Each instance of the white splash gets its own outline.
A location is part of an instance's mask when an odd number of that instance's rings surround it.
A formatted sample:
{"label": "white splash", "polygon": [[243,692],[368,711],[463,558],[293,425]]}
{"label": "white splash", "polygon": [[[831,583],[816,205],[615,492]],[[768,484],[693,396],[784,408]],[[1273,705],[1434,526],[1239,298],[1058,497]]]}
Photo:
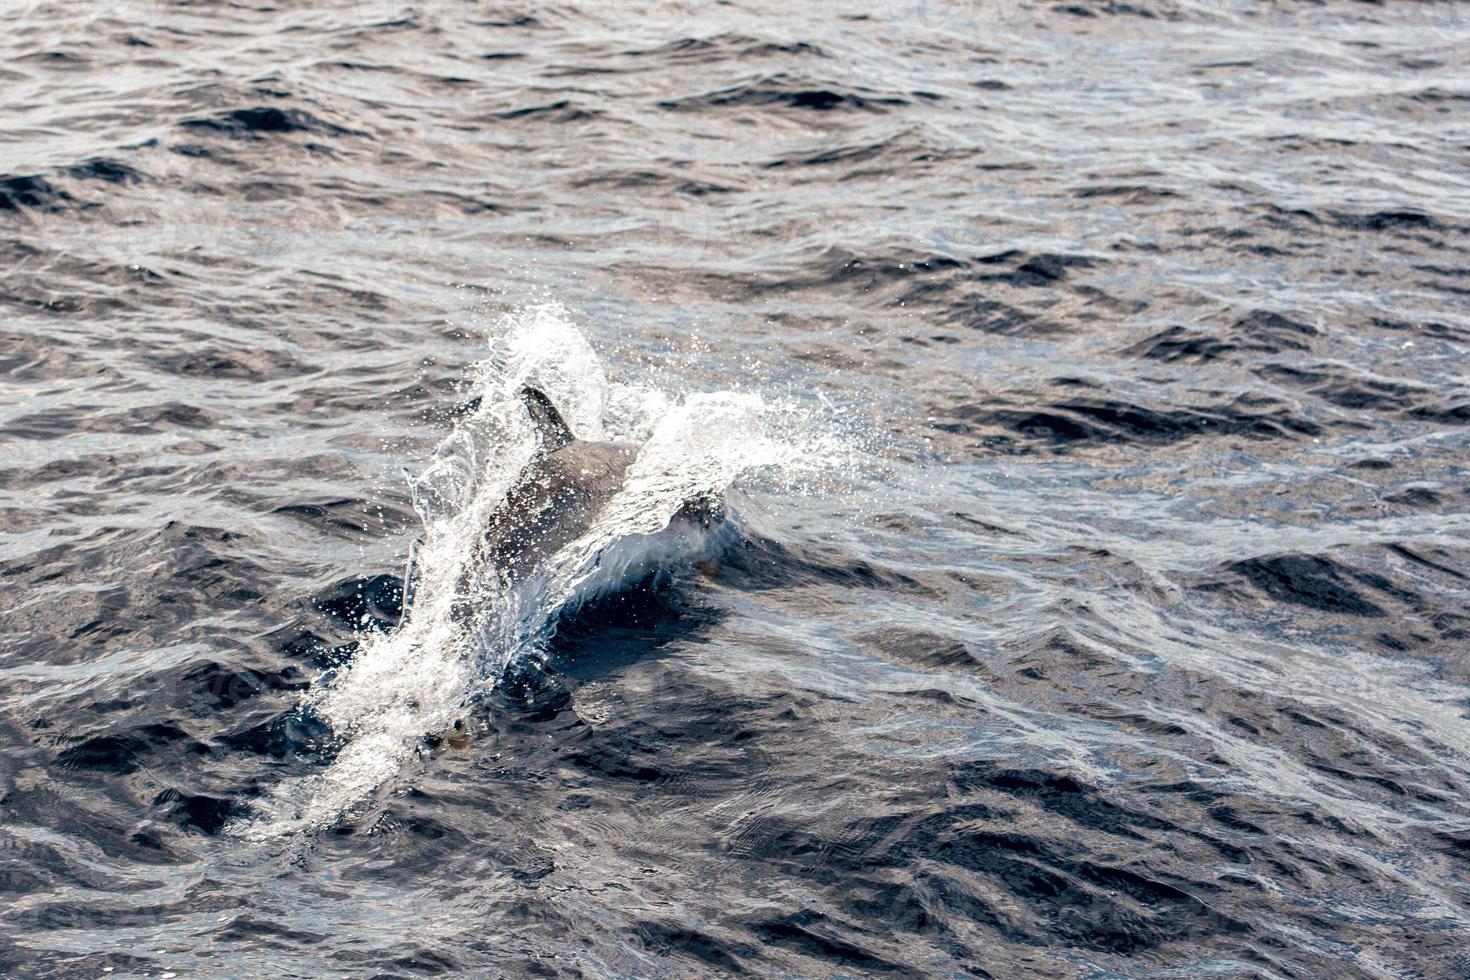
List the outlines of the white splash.
{"label": "white splash", "polygon": [[[396,632],[367,636],[353,662],[337,675],[322,678],[302,708],[330,725],[340,748],[333,761],[317,774],[284,782],[253,806],[253,817],[234,826],[237,833],[259,839],[332,825],[349,807],[391,781],[428,735],[448,730],[462,717],[470,698],[494,685],[510,663],[548,640],[560,615],[593,597],[668,563],[702,558],[712,546],[708,532],[672,519],[688,500],[721,496],[741,474],[754,468],[796,466],[804,455],[771,433],[766,403],[756,394],[725,392],[673,396],[649,388],[609,382],[599,359],[563,310],[552,305],[522,311],[503,322],[492,340],[490,356],[475,368],[471,386],[481,402],[440,445],[411,488],[425,528],[415,562],[419,575],[410,612]],[[545,390],[581,439],[631,442],[639,447],[624,484],[586,533],[543,562],[534,575],[508,588],[496,568],[481,562],[477,546],[488,520],[536,449],[536,437],[518,393],[528,383]]]}

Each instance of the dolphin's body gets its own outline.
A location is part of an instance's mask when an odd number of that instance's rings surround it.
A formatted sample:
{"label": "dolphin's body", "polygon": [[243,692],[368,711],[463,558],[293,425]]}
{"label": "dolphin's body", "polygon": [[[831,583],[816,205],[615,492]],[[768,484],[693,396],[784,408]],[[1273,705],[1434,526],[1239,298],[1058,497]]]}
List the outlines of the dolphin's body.
{"label": "dolphin's body", "polygon": [[[472,584],[476,571],[498,573],[502,584],[513,586],[531,576],[542,562],[590,530],[609,500],[623,488],[626,475],[638,452],[635,445],[577,439],[555,406],[541,390],[526,387],[519,393],[540,435],[540,443],[530,462],[489,518],[474,559],[461,577],[455,619],[466,619],[476,601]],[[695,560],[706,557],[712,530],[726,518],[722,501],[701,499],[686,502],[671,520],[671,540],[648,549],[655,556],[661,551]],[[594,592],[624,586],[621,574],[648,572],[649,555],[622,555],[608,562],[614,580],[590,582]],[[412,558],[405,579],[405,592],[411,588]]]}
{"label": "dolphin's body", "polygon": [[542,438],[537,452],[489,520],[484,539],[484,554],[511,582],[523,578],[543,557],[552,555],[590,529],[605,504],[623,487],[626,474],[636,455],[636,446],[577,439],[547,396],[536,388],[523,388],[520,394]]}

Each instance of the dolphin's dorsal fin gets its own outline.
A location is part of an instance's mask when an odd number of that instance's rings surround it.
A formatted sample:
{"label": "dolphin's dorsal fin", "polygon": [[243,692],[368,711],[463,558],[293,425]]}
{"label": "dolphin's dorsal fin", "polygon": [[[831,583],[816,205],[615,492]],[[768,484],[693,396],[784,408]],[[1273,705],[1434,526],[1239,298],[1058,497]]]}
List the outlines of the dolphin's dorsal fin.
{"label": "dolphin's dorsal fin", "polygon": [[520,393],[533,422],[542,436],[541,452],[550,452],[559,449],[573,441],[574,437],[564,419],[544,392],[536,388],[527,386],[522,388]]}

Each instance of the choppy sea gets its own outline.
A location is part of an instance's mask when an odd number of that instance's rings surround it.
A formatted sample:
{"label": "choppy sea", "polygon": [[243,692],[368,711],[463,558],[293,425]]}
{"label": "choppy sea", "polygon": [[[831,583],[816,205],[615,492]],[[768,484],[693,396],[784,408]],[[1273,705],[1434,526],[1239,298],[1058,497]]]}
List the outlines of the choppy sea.
{"label": "choppy sea", "polygon": [[[1267,0],[521,3],[374,0],[40,0],[8,4],[0,45],[0,974],[19,977],[1464,977],[1470,962],[1470,3]],[[636,446],[634,477],[587,538],[514,596],[472,568],[479,528],[536,448],[513,392],[532,380],[560,405],[578,436]],[[590,594],[589,574],[657,536],[689,494],[719,497],[728,516],[697,562],[643,547],[629,587]]]}

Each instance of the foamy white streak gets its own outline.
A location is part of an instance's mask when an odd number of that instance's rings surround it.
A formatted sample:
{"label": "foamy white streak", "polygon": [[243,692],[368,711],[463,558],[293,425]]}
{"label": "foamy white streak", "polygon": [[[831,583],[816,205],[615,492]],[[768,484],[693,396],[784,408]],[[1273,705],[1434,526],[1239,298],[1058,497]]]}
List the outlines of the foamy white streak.
{"label": "foamy white streak", "polygon": [[[744,470],[788,462],[792,455],[763,431],[765,404],[755,395],[725,392],[674,398],[652,389],[610,384],[591,347],[559,308],[541,306],[512,318],[473,378],[481,405],[443,441],[412,487],[425,530],[417,556],[418,579],[413,605],[403,625],[392,634],[367,636],[349,668],[318,683],[302,707],[330,725],[341,747],[333,762],[318,774],[285,782],[255,806],[255,817],[235,829],[255,839],[330,825],[355,803],[392,779],[428,735],[447,730],[462,716],[471,697],[493,685],[509,663],[546,641],[563,611],[666,565],[706,555],[713,532],[673,519],[688,500],[720,497]],[[624,485],[585,534],[547,559],[533,576],[507,588],[496,569],[475,564],[486,523],[535,451],[536,438],[517,393],[528,382],[546,390],[581,438],[604,439],[607,432],[640,445]]]}

